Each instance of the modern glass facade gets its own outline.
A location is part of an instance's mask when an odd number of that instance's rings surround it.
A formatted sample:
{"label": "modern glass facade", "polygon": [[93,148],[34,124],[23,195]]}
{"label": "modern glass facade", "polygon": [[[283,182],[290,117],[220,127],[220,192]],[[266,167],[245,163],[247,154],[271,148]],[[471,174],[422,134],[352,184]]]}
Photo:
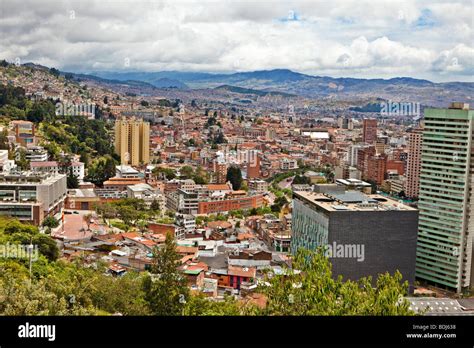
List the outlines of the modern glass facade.
{"label": "modern glass facade", "polygon": [[417,246],[416,277],[438,285],[454,289],[459,292],[470,285],[471,279],[472,249],[472,241],[473,228],[470,217],[470,212],[473,200],[472,195],[473,177],[472,144],[474,111],[466,108],[450,109],[425,109],[425,122],[423,136],[421,163],[419,198],[419,226]]}
{"label": "modern glass facade", "polygon": [[291,250],[294,255],[298,249],[302,248],[311,250],[315,250],[319,246],[324,246],[328,244],[328,232],[329,220],[327,216],[320,211],[318,211],[315,205],[299,199],[293,199],[292,228]]}

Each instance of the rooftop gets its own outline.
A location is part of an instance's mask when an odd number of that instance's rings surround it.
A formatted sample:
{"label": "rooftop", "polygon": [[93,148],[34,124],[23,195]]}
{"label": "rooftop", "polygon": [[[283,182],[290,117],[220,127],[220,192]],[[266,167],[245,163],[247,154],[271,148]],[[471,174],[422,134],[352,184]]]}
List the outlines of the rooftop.
{"label": "rooftop", "polygon": [[295,196],[300,197],[314,204],[327,211],[385,211],[392,210],[415,211],[417,210],[400,202],[390,198],[375,194],[365,194],[358,191],[346,191],[342,193],[336,192],[321,193],[301,191],[294,192]]}

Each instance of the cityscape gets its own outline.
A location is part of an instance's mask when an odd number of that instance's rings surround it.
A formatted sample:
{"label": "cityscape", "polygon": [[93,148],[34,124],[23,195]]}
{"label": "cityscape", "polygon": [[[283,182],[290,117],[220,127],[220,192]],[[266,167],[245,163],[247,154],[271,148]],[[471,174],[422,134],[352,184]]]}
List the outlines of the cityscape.
{"label": "cityscape", "polygon": [[[26,316],[179,317],[236,316],[396,316],[432,318],[474,317],[474,77],[473,7],[470,1],[367,1],[226,2],[160,1],[65,1],[17,2],[4,0],[0,14],[0,316],[20,318]],[[427,343],[426,339],[443,339],[442,343],[456,342],[456,327],[430,327],[430,333],[413,325],[403,339]],[[55,325],[40,333],[30,319],[13,334],[20,339],[44,337],[44,342],[56,340]]]}

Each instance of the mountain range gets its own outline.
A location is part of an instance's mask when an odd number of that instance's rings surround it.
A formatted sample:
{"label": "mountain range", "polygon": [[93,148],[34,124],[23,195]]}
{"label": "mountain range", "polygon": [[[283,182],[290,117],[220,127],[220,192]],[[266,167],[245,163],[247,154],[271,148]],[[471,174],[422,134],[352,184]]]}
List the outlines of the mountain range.
{"label": "mountain range", "polygon": [[247,90],[254,90],[266,93],[279,93],[284,96],[291,96],[295,95],[309,98],[330,97],[337,99],[352,99],[377,97],[402,101],[420,102],[426,105],[445,106],[452,101],[470,102],[474,96],[474,83],[462,82],[435,83],[427,80],[404,77],[384,79],[336,78],[324,76],[314,76],[300,73],[285,69],[268,70],[222,74],[195,72],[165,71],[159,72],[121,72],[97,71],[86,75],[93,75],[103,79],[125,83],[133,81],[139,81],[159,88],[194,89],[225,88],[237,93]]}

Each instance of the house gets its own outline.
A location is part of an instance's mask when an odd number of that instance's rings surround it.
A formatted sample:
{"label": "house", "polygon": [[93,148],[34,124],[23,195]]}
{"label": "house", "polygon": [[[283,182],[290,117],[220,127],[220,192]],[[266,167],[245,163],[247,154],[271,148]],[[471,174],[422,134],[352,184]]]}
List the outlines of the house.
{"label": "house", "polygon": [[250,282],[254,280],[256,276],[256,268],[252,267],[245,267],[235,266],[229,265],[228,270],[228,274],[229,284],[232,288],[240,290],[241,284],[244,282]]}

